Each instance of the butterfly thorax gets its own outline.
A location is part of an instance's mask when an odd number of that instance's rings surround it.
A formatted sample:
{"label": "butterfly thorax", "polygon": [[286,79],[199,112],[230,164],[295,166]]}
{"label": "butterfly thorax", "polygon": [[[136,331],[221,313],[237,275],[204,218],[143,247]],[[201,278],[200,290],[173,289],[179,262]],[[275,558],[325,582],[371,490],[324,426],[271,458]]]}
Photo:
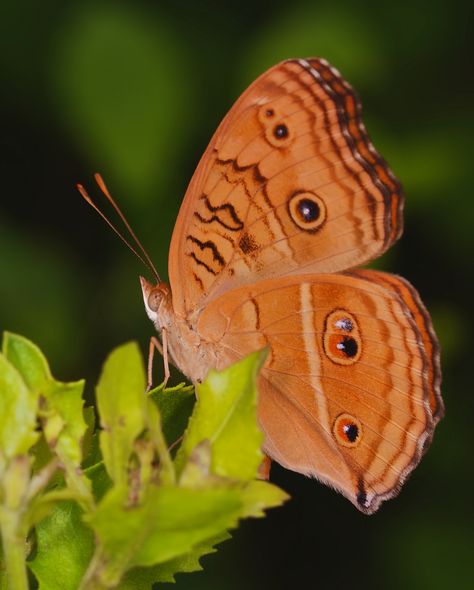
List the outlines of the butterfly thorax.
{"label": "butterfly thorax", "polygon": [[216,366],[216,355],[212,344],[202,339],[188,318],[181,318],[175,312],[173,307],[171,289],[166,283],[161,282],[153,286],[141,277],[141,282],[146,312],[159,334],[163,338],[163,331],[166,331],[166,345],[174,365],[193,382],[202,381],[212,366]]}

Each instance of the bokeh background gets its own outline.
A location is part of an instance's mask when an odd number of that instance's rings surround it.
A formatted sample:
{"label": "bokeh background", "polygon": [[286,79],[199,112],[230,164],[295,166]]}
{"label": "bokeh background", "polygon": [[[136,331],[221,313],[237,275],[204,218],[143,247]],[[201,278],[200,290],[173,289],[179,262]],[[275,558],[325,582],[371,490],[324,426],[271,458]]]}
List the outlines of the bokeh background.
{"label": "bokeh background", "polygon": [[166,276],[168,245],[178,208],[190,177],[212,133],[239,94],[259,73],[285,57],[323,56],[330,60],[361,93],[366,124],[375,144],[404,184],[407,199],[405,236],[377,265],[403,275],[416,285],[431,312],[441,342],[447,415],[438,428],[433,446],[401,494],[372,518],[359,514],[346,500],[315,482],[275,467],[272,478],[292,495],[292,501],[263,520],[247,522],[215,554],[203,559],[205,572],[178,576],[177,589],[298,588],[472,588],[473,523],[473,438],[472,331],[474,215],[472,181],[472,40],[468,36],[473,4],[458,1],[406,2],[301,0],[264,2],[254,0],[189,2],[182,0],[155,2],[34,0],[3,4],[0,25],[1,196],[0,201],[0,327],[26,335],[43,347],[59,379],[88,378],[90,396],[104,357],[114,345],[136,338],[145,350],[152,328],[143,311],[137,275],[145,271],[76,193],[74,184],[81,180],[97,195],[91,175],[100,170],[162,272]]}

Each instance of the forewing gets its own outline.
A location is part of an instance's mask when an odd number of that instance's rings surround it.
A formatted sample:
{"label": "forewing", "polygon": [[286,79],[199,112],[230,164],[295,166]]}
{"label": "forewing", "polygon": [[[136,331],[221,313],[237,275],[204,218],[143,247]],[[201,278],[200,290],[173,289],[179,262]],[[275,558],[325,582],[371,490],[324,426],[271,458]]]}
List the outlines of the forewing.
{"label": "forewing", "polygon": [[370,142],[361,119],[361,108],[354,91],[328,63],[321,59],[285,61],[266,72],[251,85],[237,101],[216,132],[199,165],[186,193],[173,234],[170,253],[169,270],[175,311],[182,316],[202,307],[224,291],[271,277],[318,272],[335,272],[357,266],[379,255],[391,245],[401,232],[403,201],[399,184]]}

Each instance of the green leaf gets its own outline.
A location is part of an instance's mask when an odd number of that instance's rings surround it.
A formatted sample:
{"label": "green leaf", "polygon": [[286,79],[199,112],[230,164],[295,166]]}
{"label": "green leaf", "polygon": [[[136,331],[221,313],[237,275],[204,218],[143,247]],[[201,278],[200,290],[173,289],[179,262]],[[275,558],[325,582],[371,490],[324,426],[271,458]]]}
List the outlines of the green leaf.
{"label": "green leaf", "polygon": [[35,432],[36,426],[36,414],[38,399],[37,393],[29,390],[17,369],[10,363],[4,355],[0,353],[0,458],[2,454],[8,459],[27,452],[34,445],[38,438],[38,433]]}
{"label": "green leaf", "polygon": [[6,570],[6,566],[4,557],[1,545],[0,546],[0,590],[9,590],[8,587],[8,582]]}
{"label": "green leaf", "polygon": [[87,427],[83,438],[82,449],[84,460],[84,465],[91,466],[98,462],[102,459],[98,444],[98,437],[95,431],[96,420],[94,406],[86,406],[83,411],[83,417]]}
{"label": "green leaf", "polygon": [[[253,481],[262,457],[260,450],[262,436],[257,428],[255,378],[265,356],[259,352],[221,373],[212,372],[198,391],[199,401],[196,405],[178,459],[182,466],[180,485],[175,485],[175,470],[161,426],[161,408],[166,419],[167,435],[174,438],[184,426],[194,398],[188,388],[179,387],[176,391],[154,391],[149,399],[145,393],[145,373],[139,348],[133,342],[114,350],[105,363],[97,389],[97,402],[103,429],[99,435],[103,459],[81,472],[82,444],[87,428],[93,429],[93,414],[83,409],[83,382],[61,383],[53,379],[44,358],[35,346],[20,337],[7,336],[3,345],[18,369],[0,354],[0,392],[5,411],[0,414],[0,443],[18,436],[13,452],[15,470],[7,470],[10,491],[15,489],[15,482],[23,472],[34,491],[24,513],[26,523],[36,526],[37,549],[29,565],[39,583],[39,590],[77,589],[86,575],[88,587],[118,585],[121,590],[144,590],[156,582],[173,582],[175,573],[201,570],[199,559],[228,537],[228,529],[236,526],[240,518],[263,515],[264,508],[279,505],[286,497],[283,491],[265,482]],[[36,440],[35,430],[39,391],[42,401],[39,414],[43,428],[42,443],[28,456],[14,457],[20,447],[25,454]],[[20,424],[29,424],[25,435],[4,427],[10,420],[19,431],[15,402],[23,410],[29,407],[29,417]],[[59,459],[64,468],[66,485],[50,486]],[[36,469],[32,479],[28,480],[34,457]],[[88,450],[94,445],[89,435]],[[44,448],[47,441],[51,454]]]}
{"label": "green leaf", "polygon": [[32,466],[32,473],[36,473],[49,463],[53,457],[52,452],[45,438],[42,432],[34,446],[30,449],[30,453],[34,458],[34,462]]}
{"label": "green leaf", "polygon": [[233,484],[219,487],[194,489],[175,487],[152,487],[142,505],[132,507],[127,504],[127,489],[116,487],[108,493],[89,521],[99,540],[105,566],[102,580],[115,583],[127,569],[138,566],[148,566],[165,562],[188,553],[198,544],[219,534],[235,525],[244,508],[240,489]]}
{"label": "green leaf", "polygon": [[147,568],[135,568],[128,572],[119,585],[117,590],[143,590],[151,588],[153,583],[174,583],[176,573],[188,573],[203,570],[199,560],[204,556],[216,552],[215,546],[231,538],[231,535],[226,531],[196,545],[192,551],[181,556],[170,560],[161,564]]}
{"label": "green leaf", "polygon": [[[99,565],[89,574],[105,585],[117,584],[126,572],[133,568],[136,578],[130,571],[119,587],[123,589],[148,588],[153,581],[172,581],[176,572],[198,570],[200,556],[211,551],[216,542],[227,537],[227,529],[236,526],[239,519],[246,516],[262,516],[264,508],[277,505],[286,499],[286,494],[270,484],[253,481],[262,458],[260,447],[262,436],[256,424],[256,398],[255,379],[265,355],[257,352],[223,373],[212,372],[198,392],[199,397],[178,459],[183,467],[180,486],[163,485],[163,481],[171,482],[172,478],[162,479],[162,485],[156,486],[145,465],[136,474],[131,488],[125,478],[109,489],[95,511],[87,517],[99,543],[94,562]],[[129,434],[123,455],[127,460],[133,449],[133,441],[146,426],[150,430],[136,449],[137,456],[148,460],[147,445],[152,441],[160,456],[163,471],[169,458],[159,426],[159,417],[148,410],[145,420]],[[152,393],[157,408],[160,404],[170,416],[190,398],[183,396],[176,402],[158,390]],[[126,370],[125,354],[113,362],[108,361],[101,381],[102,386],[110,377],[108,370],[117,381],[117,371]],[[140,406],[140,398],[132,400],[124,394],[125,408]],[[125,422],[120,410],[121,398],[114,405],[118,413],[113,424]],[[127,367],[128,376],[135,373]],[[109,436],[116,435],[114,426]]]}
{"label": "green leaf", "polygon": [[142,505],[132,507],[127,504],[127,490],[114,488],[106,497],[89,521],[99,540],[101,560],[104,565],[101,576],[103,582],[116,583],[127,569],[162,564],[162,568],[153,568],[154,581],[171,581],[174,575],[182,571],[193,571],[199,568],[199,557],[210,552],[216,543],[228,538],[227,529],[235,527],[239,519],[248,516],[258,517],[263,516],[263,509],[276,506],[286,500],[287,494],[267,482],[250,482],[245,485],[222,480],[213,482],[208,488],[156,487],[151,490]]}
{"label": "green leaf", "polygon": [[183,470],[185,464],[189,459],[194,448],[204,440],[208,439],[212,446],[212,456],[211,471],[219,476],[245,480],[254,479],[263,457],[260,448],[263,436],[258,427],[256,411],[257,395],[255,380],[259,369],[264,361],[267,352],[261,351],[252,354],[221,372],[211,371],[205,381],[196,387],[197,402],[181,447],[176,458],[178,472]]}
{"label": "green leaf", "polygon": [[103,461],[85,469],[84,473],[91,482],[93,495],[98,503],[112,486],[113,482],[112,482],[103,462]]}
{"label": "green leaf", "polygon": [[[152,445],[158,456],[160,463],[160,476],[162,484],[170,484],[175,483],[176,476],[174,466],[161,426],[161,418],[158,407],[151,399],[147,399],[147,414],[146,418],[149,438]],[[151,476],[153,464],[153,455],[148,468]]]}
{"label": "green leaf", "polygon": [[68,501],[78,501],[77,494],[69,488],[62,486],[60,487],[57,486],[42,494],[38,493],[29,504],[25,519],[29,528],[33,528],[35,526],[50,514],[57,506],[59,502]]}
{"label": "green leaf", "polygon": [[84,382],[63,383],[55,380],[52,375],[46,359],[38,347],[24,337],[6,332],[3,339],[3,350],[9,361],[17,368],[28,388],[37,395],[41,393],[44,398],[40,413],[42,419],[44,437],[39,440],[34,451],[36,460],[35,469],[41,468],[49,459],[48,454],[41,441],[45,439],[50,448],[59,458],[66,471],[66,477],[78,480],[78,472],[82,459],[82,440],[87,427],[83,415],[83,401],[82,397]]}
{"label": "green leaf", "polygon": [[212,449],[209,439],[205,439],[194,447],[181,473],[179,484],[185,487],[198,487],[206,484],[213,480],[218,481],[223,479],[216,476],[211,473]]}
{"label": "green leaf", "polygon": [[279,506],[285,501],[289,499],[288,494],[276,486],[264,481],[255,480],[248,483],[242,491],[242,499],[244,504],[243,513],[243,517],[254,517],[258,518],[264,516],[264,510],[270,508]]}
{"label": "green leaf", "polygon": [[215,546],[231,538],[229,531],[223,531],[217,535],[196,545],[191,552],[156,566],[153,569],[153,582],[174,582],[176,573],[186,573],[203,570],[200,562],[200,558],[208,554],[216,552]]}
{"label": "green leaf", "polygon": [[11,364],[15,366],[28,388],[37,391],[43,390],[52,379],[48,363],[46,359],[38,347],[30,341],[19,335],[7,332],[3,335],[2,351]]}
{"label": "green leaf", "polygon": [[89,482],[80,469],[82,461],[82,444],[84,435],[87,429],[87,425],[84,418],[83,407],[84,401],[82,397],[84,385],[83,381],[68,383],[55,382],[51,384],[46,394],[46,410],[43,420],[43,431],[47,441],[53,451],[59,459],[64,469],[67,483],[73,489],[87,502],[91,501],[90,486]]}
{"label": "green leaf", "polygon": [[100,447],[107,471],[114,482],[118,484],[127,482],[128,473],[128,462],[133,449],[133,443],[146,426],[146,415],[145,374],[142,357],[137,345],[133,343],[129,343],[114,350],[108,358],[104,366],[97,388],[97,401],[100,417],[101,425],[103,429],[100,435]]}
{"label": "green leaf", "polygon": [[71,462],[74,466],[79,467],[82,460],[82,440],[88,425],[84,421],[83,407],[84,401],[82,397],[84,381],[68,383],[55,382],[49,389],[47,394],[48,416],[45,421],[44,430],[48,441],[54,447],[59,458],[63,461]]}
{"label": "green leaf", "polygon": [[165,389],[157,388],[148,394],[159,407],[162,423],[162,427],[165,438],[169,445],[175,443],[183,433],[189,420],[195,401],[194,388],[181,384],[174,388]]}
{"label": "green leaf", "polygon": [[94,547],[94,539],[92,531],[84,523],[82,519],[82,511],[75,502],[61,502],[56,505],[51,513],[36,526],[37,550],[35,556],[28,564],[39,583],[39,590],[77,590],[81,580],[92,556]]}

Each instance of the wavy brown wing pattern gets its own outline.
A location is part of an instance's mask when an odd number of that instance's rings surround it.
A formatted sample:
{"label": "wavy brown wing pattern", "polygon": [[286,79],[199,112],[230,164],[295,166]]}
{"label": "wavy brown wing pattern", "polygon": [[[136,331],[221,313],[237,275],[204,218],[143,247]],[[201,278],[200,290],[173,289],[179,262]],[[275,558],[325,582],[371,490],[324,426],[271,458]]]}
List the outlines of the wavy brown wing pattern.
{"label": "wavy brown wing pattern", "polygon": [[272,68],[255,81],[237,101],[214,135],[191,181],[180,211],[171,243],[169,270],[175,311],[181,316],[187,315],[227,290],[270,277],[313,272],[334,272],[354,267],[370,260],[385,251],[401,233],[403,200],[400,185],[371,144],[362,122],[360,105],[354,91],[324,59],[286,61]]}
{"label": "wavy brown wing pattern", "polygon": [[358,269],[346,274],[349,274],[370,281],[375,281],[380,283],[400,297],[408,308],[407,312],[411,317],[416,326],[418,337],[422,343],[422,347],[426,355],[426,364],[425,371],[428,380],[427,385],[428,396],[434,427],[444,415],[444,404],[440,393],[441,381],[440,351],[438,341],[428,312],[423,304],[417,291],[405,278],[387,273],[377,272],[366,269]]}
{"label": "wavy brown wing pattern", "polygon": [[365,513],[374,513],[383,500],[394,497],[429,445],[435,427],[444,410],[439,390],[440,378],[438,346],[429,318],[414,288],[404,279],[374,271],[357,271],[350,274],[332,274],[293,276],[269,280],[235,290],[211,302],[203,312],[197,327],[203,338],[215,343],[220,355],[219,364],[223,367],[253,350],[268,346],[270,353],[259,379],[259,420],[265,436],[264,448],[273,459],[290,469],[315,477],[339,490]]}

